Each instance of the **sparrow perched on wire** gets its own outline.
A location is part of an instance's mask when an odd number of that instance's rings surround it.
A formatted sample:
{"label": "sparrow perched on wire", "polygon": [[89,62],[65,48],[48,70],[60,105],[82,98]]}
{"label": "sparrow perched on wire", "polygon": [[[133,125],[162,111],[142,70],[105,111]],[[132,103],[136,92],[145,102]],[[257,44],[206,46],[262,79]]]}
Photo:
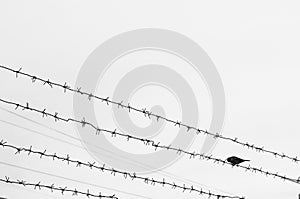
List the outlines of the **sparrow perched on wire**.
{"label": "sparrow perched on wire", "polygon": [[235,156],[232,156],[226,159],[226,161],[230,163],[234,166],[246,161],[250,161],[251,160],[246,160],[239,158]]}

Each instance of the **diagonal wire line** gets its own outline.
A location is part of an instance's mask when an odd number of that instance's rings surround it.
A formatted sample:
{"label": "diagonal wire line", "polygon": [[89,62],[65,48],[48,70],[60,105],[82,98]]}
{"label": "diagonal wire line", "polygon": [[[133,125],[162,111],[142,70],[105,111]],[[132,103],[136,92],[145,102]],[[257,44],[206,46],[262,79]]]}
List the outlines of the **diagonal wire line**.
{"label": "diagonal wire line", "polygon": [[42,114],[43,117],[48,116],[54,118],[55,122],[60,121],[69,122],[73,122],[81,124],[83,128],[86,126],[90,126],[96,130],[96,135],[98,135],[102,132],[107,133],[114,137],[118,136],[126,138],[128,142],[130,139],[135,140],[142,142],[147,145],[154,147],[156,151],[158,148],[168,150],[175,151],[179,155],[184,154],[189,155],[190,159],[198,157],[201,161],[201,159],[213,162],[214,163],[225,165],[225,164],[234,167],[245,169],[245,171],[249,171],[255,173],[259,173],[266,176],[271,176],[275,178],[279,178],[285,181],[289,181],[300,185],[300,177],[296,178],[298,179],[287,177],[285,175],[268,171],[261,168],[259,169],[251,166],[250,164],[247,166],[238,165],[232,166],[232,164],[221,159],[213,157],[212,155],[209,156],[202,153],[191,152],[183,150],[182,149],[169,146],[161,145],[160,142],[156,143],[155,141],[148,139],[142,138],[119,132],[115,129],[114,131],[100,128],[88,122],[84,118],[80,121],[72,118],[65,118],[58,116],[58,113],[56,112],[53,114],[46,112],[46,109],[40,110],[30,107],[28,101],[25,106],[17,103],[4,100],[0,98],[0,102],[16,106],[15,110],[16,109],[21,107],[23,111],[28,110]]}
{"label": "diagonal wire line", "polygon": [[103,166],[98,166],[97,167],[96,162],[90,163],[92,162],[84,162],[77,160],[71,159],[69,155],[67,155],[67,157],[58,156],[56,153],[52,154],[46,153],[46,150],[42,152],[42,151],[33,150],[31,145],[30,148],[25,148],[19,147],[9,144],[8,143],[2,140],[0,141],[0,145],[4,148],[8,148],[16,150],[15,155],[19,154],[22,152],[28,152],[28,155],[32,154],[36,154],[40,156],[40,158],[45,157],[51,158],[54,160],[60,160],[65,162],[69,165],[71,163],[76,164],[76,167],[80,167],[83,166],[88,168],[93,169],[93,168],[103,172],[109,172],[114,176],[117,174],[123,175],[126,180],[127,177],[133,179],[131,180],[137,179],[142,180],[144,183],[149,184],[149,183],[154,186],[156,183],[165,186],[165,185],[170,187],[173,189],[180,189],[184,192],[186,191],[199,193],[197,194],[202,195],[206,195],[210,197],[216,197],[217,199],[222,198],[231,198],[244,199],[244,197],[232,196],[221,195],[213,193],[209,191],[205,191],[197,189],[192,186],[187,188],[185,184],[182,185],[184,186],[178,185],[174,182],[173,183],[166,181],[163,177],[163,181],[153,179],[153,178],[139,176],[135,173],[131,173],[123,171],[118,170],[113,168],[107,168],[104,163]]}
{"label": "diagonal wire line", "polygon": [[90,193],[89,189],[86,191],[81,191],[76,189],[70,189],[66,187],[58,187],[53,184],[49,185],[41,184],[41,180],[37,183],[25,182],[27,181],[21,180],[10,180],[10,178],[6,176],[4,177],[6,178],[0,178],[0,182],[1,182],[9,184],[21,185],[25,187],[32,187],[36,190],[37,189],[41,190],[43,188],[51,190],[51,192],[55,191],[59,191],[63,195],[68,192],[73,194],[71,195],[74,196],[83,195],[89,198],[92,197],[101,199],[104,198],[118,199],[119,198],[114,195],[109,196],[103,195],[102,196],[101,192],[98,194]]}
{"label": "diagonal wire line", "polygon": [[129,102],[127,105],[123,104],[123,101],[119,102],[114,101],[109,99],[109,97],[101,97],[97,96],[92,93],[88,93],[83,91],[79,88],[75,89],[67,85],[67,83],[61,84],[48,80],[43,79],[41,78],[21,71],[22,68],[15,70],[5,66],[0,65],[0,68],[7,70],[16,74],[16,76],[21,75],[31,78],[32,83],[39,81],[43,83],[43,85],[49,85],[51,88],[56,87],[62,88],[66,92],[67,90],[76,93],[87,96],[89,101],[93,98],[99,100],[104,103],[109,104],[115,105],[119,108],[126,108],[129,112],[133,111],[144,114],[145,117],[152,118],[150,117],[156,118],[158,122],[160,118],[161,119],[167,122],[171,123],[180,128],[181,126],[186,128],[187,132],[192,131],[198,135],[202,133],[205,135],[210,135],[217,139],[218,138],[229,141],[255,151],[258,152],[262,152],[273,155],[275,158],[278,157],[284,158],[296,163],[300,162],[300,160],[297,156],[295,157],[267,149],[263,146],[259,147],[253,144],[247,142],[239,141],[237,137],[233,138],[224,136],[218,133],[214,133],[191,126],[183,123],[177,120],[177,121],[155,114],[145,109],[147,108],[141,109],[131,106]]}
{"label": "diagonal wire line", "polygon": [[[234,194],[220,189],[218,188],[205,185],[196,181],[181,177],[169,172],[163,171],[156,171],[156,172],[168,177],[174,178],[178,181],[182,182],[186,182],[194,184],[196,184],[199,186],[206,187],[207,189],[210,188],[215,189],[213,190],[217,191],[231,195],[235,195]],[[147,168],[154,169],[152,166],[146,164],[126,157],[126,158],[109,150],[99,146],[95,145],[96,148],[107,153],[111,154],[112,155],[100,154],[107,157],[116,159],[120,159],[127,162]],[[38,132],[34,130],[23,127],[14,123],[8,122],[9,121],[0,120],[0,122],[2,122],[27,131],[55,140],[61,142],[65,143],[78,148],[86,150],[85,149],[85,148],[79,145],[77,145],[61,139]],[[58,133],[66,136],[70,138],[81,142],[81,140],[77,138],[67,134],[60,131],[47,126],[39,123],[28,118],[15,113],[1,107],[0,108],[0,109],[8,112],[24,119],[46,128],[54,131]],[[95,151],[94,150],[92,151],[99,154],[99,150]]]}
{"label": "diagonal wire line", "polygon": [[33,169],[20,166],[12,164],[5,162],[1,162],[0,160],[0,164],[3,165],[12,167],[20,169],[29,171],[35,173],[41,174],[49,176],[54,177],[65,180],[78,183],[87,185],[105,189],[110,190],[121,193],[133,196],[140,197],[138,198],[153,199],[148,197],[136,194],[124,191],[109,187],[101,186],[100,185],[91,183],[78,180],[77,180],[70,178],[53,174],[45,172],[39,170],[35,170]]}

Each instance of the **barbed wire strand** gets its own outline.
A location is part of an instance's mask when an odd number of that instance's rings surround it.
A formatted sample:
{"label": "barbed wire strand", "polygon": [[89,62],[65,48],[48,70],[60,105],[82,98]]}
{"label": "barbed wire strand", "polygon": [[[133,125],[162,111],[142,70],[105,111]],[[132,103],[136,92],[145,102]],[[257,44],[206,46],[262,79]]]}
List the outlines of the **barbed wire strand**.
{"label": "barbed wire strand", "polygon": [[90,193],[89,189],[86,190],[88,191],[82,191],[75,189],[77,188],[71,189],[70,189],[66,187],[58,187],[53,184],[49,185],[41,184],[41,180],[37,183],[35,183],[27,182],[23,180],[10,180],[10,178],[6,176],[4,177],[6,178],[0,178],[0,182],[11,184],[21,185],[25,187],[32,187],[36,190],[37,189],[41,190],[42,188],[49,189],[51,192],[56,191],[62,192],[60,193],[63,195],[68,192],[73,194],[71,195],[74,196],[83,195],[89,198],[92,197],[101,199],[103,198],[107,198],[117,199],[119,198],[114,195],[110,195],[112,196],[103,195],[101,192],[98,194]]}
{"label": "barbed wire strand", "polygon": [[97,127],[91,123],[87,122],[84,117],[81,121],[71,118],[65,118],[58,116],[58,111],[53,114],[46,112],[46,109],[40,110],[30,107],[28,101],[25,106],[17,103],[4,100],[0,98],[0,101],[4,103],[16,106],[15,109],[22,108],[23,111],[28,110],[42,114],[42,118],[48,116],[53,117],[55,122],[59,121],[70,122],[80,123],[83,129],[85,126],[90,126],[96,130],[96,135],[98,135],[102,132],[107,133],[114,137],[118,136],[126,138],[127,141],[136,140],[142,142],[147,146],[152,146],[157,150],[158,148],[168,150],[175,151],[179,155],[183,154],[188,155],[190,159],[198,157],[203,160],[212,161],[213,163],[232,166],[233,169],[235,167],[241,168],[246,170],[244,171],[250,171],[254,173],[258,173],[262,174],[266,176],[271,176],[275,178],[279,178],[285,181],[289,181],[295,183],[300,184],[300,176],[296,179],[290,178],[278,173],[270,172],[261,168],[260,169],[253,167],[249,164],[248,166],[236,165],[234,166],[230,163],[222,159],[216,158],[211,155],[206,155],[203,153],[199,153],[186,151],[179,148],[171,147],[171,145],[167,146],[163,145],[160,145],[160,142],[156,143],[156,142],[152,140],[126,134],[119,132],[115,129],[113,131]]}
{"label": "barbed wire strand", "polygon": [[166,181],[164,177],[163,180],[155,180],[154,178],[144,177],[140,176],[135,173],[131,173],[123,171],[118,170],[113,168],[109,168],[103,164],[102,166],[98,166],[97,167],[96,162],[90,163],[92,162],[85,162],[77,160],[71,159],[72,158],[68,155],[65,157],[60,156],[55,153],[53,154],[46,153],[46,150],[42,151],[33,150],[31,145],[30,148],[27,148],[19,147],[9,144],[3,140],[1,140],[0,143],[0,147],[6,148],[10,148],[16,150],[15,155],[19,154],[22,152],[28,152],[28,155],[33,154],[38,154],[41,160],[44,157],[52,158],[54,160],[60,160],[67,163],[68,165],[71,163],[76,164],[76,167],[80,167],[83,166],[88,168],[93,169],[93,168],[98,170],[104,172],[104,171],[109,172],[114,176],[118,174],[122,175],[125,179],[130,178],[133,180],[135,179],[139,179],[143,181],[144,183],[149,184],[154,186],[156,184],[160,184],[163,186],[167,185],[171,187],[173,189],[181,189],[183,192],[188,191],[189,193],[194,192],[198,193],[200,195],[205,195],[211,197],[216,197],[217,199],[224,198],[229,198],[244,199],[244,197],[222,195],[213,193],[209,191],[205,191],[201,188],[200,190],[196,188],[194,188],[193,184],[191,187],[187,187],[184,183],[181,187],[181,185],[177,185],[174,181],[173,183]]}
{"label": "barbed wire strand", "polygon": [[111,187],[102,186],[97,183],[98,184],[90,183],[92,182],[87,182],[80,180],[75,179],[66,177],[67,176],[62,176],[51,173],[48,173],[44,171],[39,170],[35,170],[31,168],[21,167],[23,166],[17,165],[16,165],[5,162],[0,161],[0,164],[3,165],[11,167],[28,171],[35,173],[44,175],[57,178],[68,181],[82,184],[108,190],[124,194],[130,195],[136,197],[148,199],[152,199],[152,198],[134,193],[118,189]]}
{"label": "barbed wire strand", "polygon": [[53,88],[54,86],[59,87],[63,89],[65,94],[67,90],[76,93],[87,96],[90,101],[92,98],[97,99],[104,103],[109,104],[115,105],[119,108],[124,108],[128,109],[128,112],[133,111],[141,113],[146,117],[150,119],[153,117],[158,121],[161,119],[173,124],[181,129],[181,126],[186,128],[187,132],[192,131],[198,135],[202,133],[205,135],[213,136],[216,140],[218,138],[229,141],[255,151],[270,154],[275,157],[280,157],[283,159],[288,159],[299,164],[300,160],[297,156],[293,157],[284,153],[277,152],[267,149],[263,146],[259,147],[253,144],[247,142],[239,141],[237,137],[233,138],[224,136],[218,133],[214,133],[185,124],[177,120],[177,121],[155,114],[145,108],[141,109],[131,106],[129,102],[127,105],[123,104],[123,101],[119,102],[114,101],[109,99],[109,97],[100,97],[88,92],[81,91],[81,88],[76,88],[78,89],[73,88],[66,83],[62,84],[57,83],[52,81],[43,79],[39,77],[21,71],[22,68],[15,70],[5,66],[0,65],[0,68],[7,70],[11,72],[15,73],[17,79],[19,74],[30,78],[33,83],[39,81],[43,83],[43,85],[47,85]]}
{"label": "barbed wire strand", "polygon": [[[163,171],[157,171],[157,173],[164,175],[164,176],[173,178],[178,181],[182,182],[186,182],[200,186],[212,189],[219,192],[224,193],[231,195],[235,195],[234,194],[220,189],[215,187],[205,185],[196,181],[181,177],[169,172]],[[123,161],[140,166],[144,168],[150,169],[154,169],[154,167],[144,163],[137,161],[131,159],[127,157],[126,158],[115,153],[102,147],[100,147],[96,145],[94,145],[96,148],[111,154],[112,155],[109,155],[101,153],[102,156],[104,156],[115,159],[119,159]],[[0,121],[9,125],[13,125],[15,127],[43,136],[72,146],[85,150],[84,146],[74,144],[64,140],[38,132],[34,130],[6,121],[0,120]],[[81,140],[77,138],[70,135],[68,135],[68,137],[78,141],[80,141]],[[0,109],[5,110],[18,116],[19,116],[19,114],[11,112],[7,110],[0,107]],[[92,150],[92,152],[94,152],[100,155],[99,151]],[[60,133],[65,136],[65,133],[61,133],[60,131],[56,130],[54,131]],[[28,119],[30,121],[32,120],[22,116],[20,116],[24,119]],[[55,129],[49,128],[50,130],[54,130]],[[93,143],[89,143],[87,144],[91,144]],[[39,124],[38,122],[35,123]]]}

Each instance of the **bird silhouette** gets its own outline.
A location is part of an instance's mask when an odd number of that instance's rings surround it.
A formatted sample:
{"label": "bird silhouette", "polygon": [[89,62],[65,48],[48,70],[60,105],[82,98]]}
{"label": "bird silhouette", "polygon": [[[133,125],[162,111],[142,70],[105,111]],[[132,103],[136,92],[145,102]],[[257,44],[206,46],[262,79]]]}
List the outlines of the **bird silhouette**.
{"label": "bird silhouette", "polygon": [[234,166],[246,161],[251,161],[249,160],[245,160],[235,156],[232,156],[226,159],[226,161],[230,163]]}

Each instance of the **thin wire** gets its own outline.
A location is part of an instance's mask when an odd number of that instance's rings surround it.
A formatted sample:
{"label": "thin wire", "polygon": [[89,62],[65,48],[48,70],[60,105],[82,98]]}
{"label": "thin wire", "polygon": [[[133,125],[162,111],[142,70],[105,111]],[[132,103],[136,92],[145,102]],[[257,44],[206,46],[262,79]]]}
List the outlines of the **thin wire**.
{"label": "thin wire", "polygon": [[144,114],[144,116],[149,118],[154,117],[159,121],[159,119],[165,120],[167,122],[171,123],[180,128],[181,126],[186,128],[187,132],[193,130],[198,136],[201,132],[205,135],[213,136],[216,140],[218,138],[229,141],[255,151],[258,152],[262,152],[273,155],[276,159],[277,156],[282,158],[291,160],[291,161],[296,163],[300,162],[297,156],[293,157],[284,153],[281,153],[266,149],[264,146],[260,147],[250,143],[246,142],[238,141],[237,137],[234,138],[226,137],[218,133],[213,133],[185,124],[177,120],[177,121],[155,114],[145,108],[143,109],[139,109],[132,106],[128,102],[127,106],[123,104],[123,101],[117,102],[110,100],[109,97],[100,97],[83,91],[79,88],[75,89],[68,86],[66,82],[63,85],[49,80],[45,80],[36,76],[27,73],[21,72],[22,68],[18,69],[19,70],[14,70],[8,67],[0,65],[0,67],[11,72],[15,73],[17,78],[19,74],[30,78],[33,83],[39,81],[43,83],[43,85],[47,85],[53,88],[54,86],[62,88],[65,94],[67,90],[76,93],[87,96],[89,101],[93,98],[99,100],[104,103],[109,104],[115,105],[119,108],[126,108],[129,112],[133,111]]}

